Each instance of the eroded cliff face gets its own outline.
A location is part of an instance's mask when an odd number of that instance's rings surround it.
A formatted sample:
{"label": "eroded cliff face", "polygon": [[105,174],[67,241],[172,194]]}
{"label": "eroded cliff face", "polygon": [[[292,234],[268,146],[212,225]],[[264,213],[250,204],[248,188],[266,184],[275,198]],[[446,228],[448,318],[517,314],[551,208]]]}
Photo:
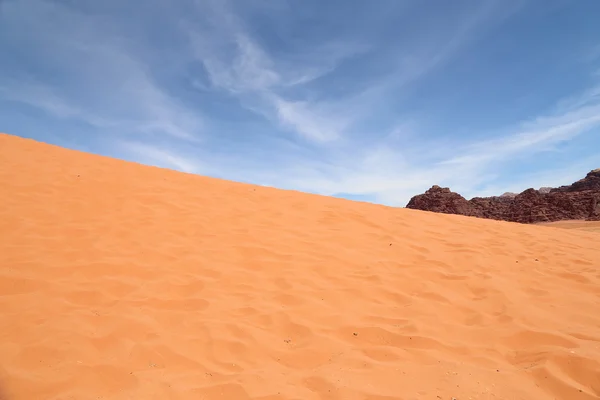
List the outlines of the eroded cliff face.
{"label": "eroded cliff face", "polygon": [[447,188],[442,188],[436,185],[424,193],[413,197],[406,206],[408,208],[442,213],[463,215],[476,217],[525,223],[548,222],[563,220],[600,220],[600,168],[587,173],[586,177],[570,185],[557,188],[528,189],[519,194],[507,193],[501,196],[489,197],[484,198],[478,197],[468,200]]}
{"label": "eroded cliff face", "polygon": [[473,205],[458,193],[451,192],[449,188],[443,188],[434,184],[434,186],[421,195],[415,196],[411,199],[407,206],[409,208],[438,212],[438,213],[457,214],[471,216],[483,217]]}
{"label": "eroded cliff face", "polygon": [[600,191],[600,168],[598,168],[589,172],[586,177],[570,185],[566,186],[562,186],[558,188],[551,189],[550,192],[572,192],[592,190],[593,191]]}

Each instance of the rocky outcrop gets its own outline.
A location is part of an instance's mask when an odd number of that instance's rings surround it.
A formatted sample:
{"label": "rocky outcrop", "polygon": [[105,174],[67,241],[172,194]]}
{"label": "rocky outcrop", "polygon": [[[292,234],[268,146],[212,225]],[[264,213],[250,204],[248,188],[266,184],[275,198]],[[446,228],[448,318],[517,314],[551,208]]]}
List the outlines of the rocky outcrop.
{"label": "rocky outcrop", "polygon": [[558,188],[552,189],[551,188],[551,192],[574,192],[591,190],[594,191],[600,191],[600,168],[598,168],[589,172],[586,177],[570,185],[566,186],[562,186]]}
{"label": "rocky outcrop", "polygon": [[418,209],[431,211],[441,213],[452,214],[456,214],[481,217],[467,200],[457,193],[451,192],[449,188],[443,188],[434,184],[434,186],[421,195],[416,196],[411,199],[408,207]]}
{"label": "rocky outcrop", "polygon": [[557,188],[528,189],[519,194],[507,193],[500,196],[482,198],[478,197],[468,200],[447,188],[442,188],[436,185],[423,194],[415,196],[407,203],[407,208],[429,211],[524,223],[548,222],[563,220],[600,220],[600,168],[587,173],[586,177],[570,185]]}
{"label": "rocky outcrop", "polygon": [[592,221],[600,221],[600,196],[592,198],[590,205],[590,214],[587,218],[587,220]]}

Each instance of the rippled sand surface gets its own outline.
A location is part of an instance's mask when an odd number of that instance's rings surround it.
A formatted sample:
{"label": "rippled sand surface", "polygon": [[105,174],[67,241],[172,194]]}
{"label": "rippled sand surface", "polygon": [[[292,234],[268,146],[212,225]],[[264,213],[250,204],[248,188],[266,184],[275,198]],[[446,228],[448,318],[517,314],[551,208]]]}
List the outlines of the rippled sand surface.
{"label": "rippled sand surface", "polygon": [[596,232],[600,233],[600,221],[587,221],[573,220],[571,221],[561,221],[549,223],[544,223],[540,225],[558,228],[571,229],[576,229],[586,231]]}
{"label": "rippled sand surface", "polygon": [[387,207],[230,182],[164,170],[68,150],[6,135],[0,135],[0,399],[69,399],[280,399],[390,400],[395,399],[600,399],[600,233],[532,226]]}

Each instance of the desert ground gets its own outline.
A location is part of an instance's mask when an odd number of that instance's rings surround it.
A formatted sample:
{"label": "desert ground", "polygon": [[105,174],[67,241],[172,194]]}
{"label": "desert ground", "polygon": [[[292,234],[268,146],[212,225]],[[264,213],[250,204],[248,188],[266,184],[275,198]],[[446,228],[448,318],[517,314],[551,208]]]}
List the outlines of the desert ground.
{"label": "desert ground", "polygon": [[548,223],[543,223],[538,225],[560,228],[569,229],[574,229],[600,233],[600,221],[580,221],[574,220],[576,221],[560,221]]}
{"label": "desert ground", "polygon": [[525,225],[389,207],[225,181],[141,165],[65,149],[7,135],[0,135],[0,400],[137,399],[387,400],[398,399],[562,399],[600,399],[600,232]]}

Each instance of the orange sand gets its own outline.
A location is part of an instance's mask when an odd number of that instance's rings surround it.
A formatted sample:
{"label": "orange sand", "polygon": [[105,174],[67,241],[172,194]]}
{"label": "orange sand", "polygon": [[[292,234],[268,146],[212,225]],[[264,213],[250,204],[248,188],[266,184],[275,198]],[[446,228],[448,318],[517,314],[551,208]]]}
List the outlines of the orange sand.
{"label": "orange sand", "polygon": [[600,399],[600,237],[598,233],[530,226],[387,207],[211,179],[68,150],[0,134],[0,399],[35,399],[265,399],[374,399]]}
{"label": "orange sand", "polygon": [[600,221],[588,221],[573,220],[569,221],[560,221],[548,223],[542,223],[539,225],[554,227],[558,228],[573,229],[577,229],[587,231],[596,232],[600,232]]}

